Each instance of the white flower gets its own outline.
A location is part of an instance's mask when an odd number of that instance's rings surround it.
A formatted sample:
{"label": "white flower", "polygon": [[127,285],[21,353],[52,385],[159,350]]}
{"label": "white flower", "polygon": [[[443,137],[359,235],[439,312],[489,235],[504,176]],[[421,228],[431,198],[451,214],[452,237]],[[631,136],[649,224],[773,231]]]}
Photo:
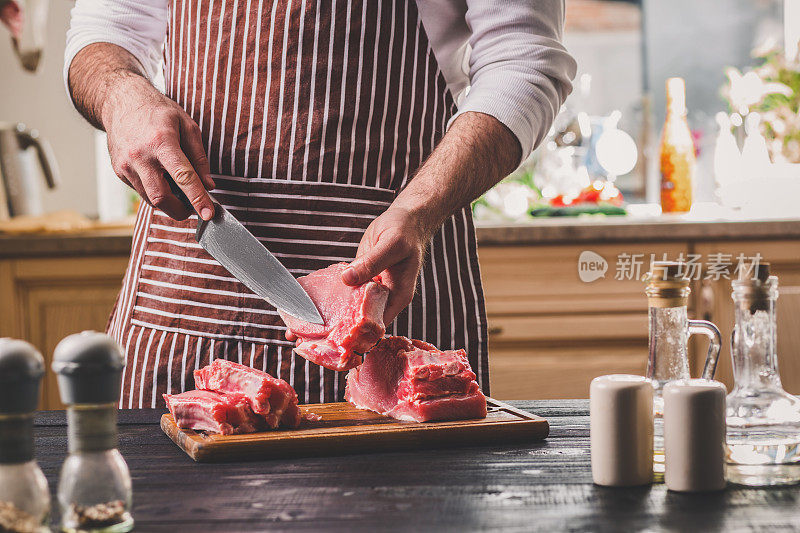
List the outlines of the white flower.
{"label": "white flower", "polygon": [[754,72],[750,71],[743,75],[740,71],[734,68],[727,68],[726,73],[730,81],[730,85],[728,94],[731,104],[735,110],[743,114],[747,113],[750,107],[761,102],[766,95],[778,93],[786,96],[790,96],[794,93],[789,87],[784,84],[776,82],[765,82]]}

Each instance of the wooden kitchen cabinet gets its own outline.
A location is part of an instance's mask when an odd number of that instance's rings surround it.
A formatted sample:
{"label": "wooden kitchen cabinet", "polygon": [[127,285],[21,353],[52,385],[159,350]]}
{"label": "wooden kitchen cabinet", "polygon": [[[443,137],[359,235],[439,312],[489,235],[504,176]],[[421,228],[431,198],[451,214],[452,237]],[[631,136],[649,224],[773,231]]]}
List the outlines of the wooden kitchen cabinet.
{"label": "wooden kitchen cabinet", "polygon": [[[644,253],[673,259],[682,254],[700,254],[705,265],[712,254],[730,254],[734,264],[740,253],[749,258],[760,253],[764,260],[772,263],[774,273],[780,277],[778,308],[778,347],[780,371],[786,390],[800,395],[800,243],[795,240],[737,241],[666,243],[618,243],[613,245],[505,246],[483,246],[479,250],[486,300],[489,330],[491,393],[499,399],[587,398],[591,378],[599,375],[617,373],[644,374],[647,357],[647,303],[641,280],[614,280],[614,260],[621,253]],[[693,281],[689,307],[689,317],[711,320],[721,329],[723,341],[716,377],[730,388],[733,384],[730,349],[730,337],[734,321],[730,279]],[[590,283],[581,282],[577,272],[578,257],[583,250],[592,250],[610,262],[606,277]],[[707,339],[695,335],[690,344],[690,361],[693,376],[699,376],[707,351]]]}
{"label": "wooden kitchen cabinet", "polygon": [[58,342],[67,335],[89,329],[104,330],[118,292],[127,262],[127,256],[84,256],[80,257],[0,259],[0,336],[5,336],[26,339],[37,347],[44,356],[47,369],[43,383],[41,408],[54,409],[63,407],[60,401],[55,376],[50,369],[53,351]]}
{"label": "wooden kitchen cabinet", "polygon": [[[644,373],[647,357],[647,303],[641,278],[647,270],[651,257],[673,259],[689,252],[688,244],[679,243],[608,244],[536,246],[487,246],[478,248],[488,315],[491,392],[498,399],[536,398],[587,398],[592,377],[614,373]],[[582,282],[578,275],[578,258],[584,250],[594,251],[608,262],[608,269],[604,277],[591,282]],[[617,280],[617,265],[625,265],[625,255],[643,254],[640,269],[622,269]]]}

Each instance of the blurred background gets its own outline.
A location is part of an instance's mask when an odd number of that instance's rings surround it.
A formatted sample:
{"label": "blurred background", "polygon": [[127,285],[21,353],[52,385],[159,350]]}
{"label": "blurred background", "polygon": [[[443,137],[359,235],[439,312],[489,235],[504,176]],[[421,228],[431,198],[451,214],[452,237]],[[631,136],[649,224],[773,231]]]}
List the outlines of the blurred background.
{"label": "blurred background", "polygon": [[[499,399],[587,398],[589,381],[599,374],[644,372],[648,342],[647,301],[641,279],[652,259],[692,259],[698,268],[692,280],[689,315],[716,322],[725,337],[717,377],[730,387],[732,376],[727,339],[734,323],[730,281],[739,260],[757,256],[770,261],[781,282],[778,346],[781,372],[787,390],[800,394],[800,329],[795,326],[800,307],[800,121],[800,66],[797,55],[800,26],[800,0],[566,0],[565,46],[579,63],[573,90],[545,141],[517,171],[473,204],[488,319],[492,394]],[[103,329],[116,297],[129,254],[136,196],[119,182],[110,167],[105,140],[74,111],[63,89],[62,62],[71,0],[19,0],[27,16],[16,42],[4,26],[0,31],[0,336],[26,338],[48,355],[63,336],[84,329]],[[705,347],[691,340],[691,364],[696,376],[703,363]],[[59,406],[55,384],[45,381],[44,406]],[[581,271],[582,257],[590,257],[595,272]],[[0,0],[0,14],[11,4]]]}
{"label": "blurred background", "polygon": [[[565,43],[579,65],[574,91],[565,104],[549,138],[511,181],[531,186],[529,206],[513,201],[510,209],[476,209],[479,219],[518,218],[521,210],[526,217],[532,208],[552,206],[551,199],[562,194],[568,201],[592,182],[611,179],[626,203],[659,202],[659,142],[666,111],[666,79],[678,76],[684,80],[687,117],[697,152],[694,186],[696,202],[719,202],[721,191],[715,177],[714,156],[721,125],[733,132],[740,150],[744,148],[747,115],[752,111],[762,111],[760,121],[752,117],[753,127],[765,136],[772,162],[800,162],[800,146],[778,150],[770,144],[798,134],[798,126],[786,120],[777,129],[766,122],[763,101],[777,95],[792,103],[785,111],[797,114],[797,87],[785,82],[772,96],[751,79],[741,79],[753,70],[764,84],[781,78],[776,70],[786,63],[784,34],[797,36],[784,20],[784,9],[791,9],[792,0],[720,0],[708,1],[674,0],[567,0]],[[49,143],[63,182],[57,188],[40,191],[44,211],[71,209],[91,217],[113,218],[130,209],[131,198],[123,200],[105,161],[104,141],[72,108],[63,89],[62,60],[71,4],[69,0],[28,0],[22,3],[32,15],[27,38],[38,59],[25,70],[6,30],[0,30],[7,44],[0,47],[0,70],[3,74],[0,120],[34,129]],[[502,187],[483,202],[487,207],[499,207],[505,197],[503,190],[515,190]],[[734,78],[734,103],[730,97],[731,74]],[[728,118],[716,117],[722,111]]]}

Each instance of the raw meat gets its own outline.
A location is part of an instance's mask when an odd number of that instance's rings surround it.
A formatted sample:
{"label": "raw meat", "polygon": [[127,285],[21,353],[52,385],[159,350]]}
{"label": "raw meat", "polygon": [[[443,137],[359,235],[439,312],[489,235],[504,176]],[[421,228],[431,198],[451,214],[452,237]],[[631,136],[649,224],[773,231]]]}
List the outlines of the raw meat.
{"label": "raw meat", "polygon": [[300,415],[297,394],[286,381],[276,378],[262,371],[237,363],[217,358],[213,363],[201,369],[194,371],[195,386],[199,389],[210,390],[226,394],[240,395],[246,398],[253,412],[265,418],[267,427],[274,429],[280,425],[292,428],[298,427],[300,423]]}
{"label": "raw meat", "polygon": [[348,286],[340,278],[348,263],[338,263],[299,278],[299,282],[311,297],[325,321],[324,325],[311,324],[279,311],[282,318],[292,333],[298,337],[295,352],[308,360],[331,370],[342,371],[358,366],[362,361],[361,355],[374,346],[385,333],[383,315],[390,289],[381,283],[379,278],[357,287]]}
{"label": "raw meat", "polygon": [[178,427],[187,429],[202,430],[225,435],[256,432],[265,426],[264,418],[255,414],[251,409],[249,401],[242,395],[228,395],[206,390],[193,390],[174,395],[163,394],[165,401]]}
{"label": "raw meat", "polygon": [[356,407],[371,410],[400,420],[415,421],[451,420],[477,418],[484,418],[487,414],[486,399],[475,380],[476,375],[471,369],[464,350],[442,351],[427,343],[402,337],[385,337],[366,355],[364,363],[348,372],[345,398]]}

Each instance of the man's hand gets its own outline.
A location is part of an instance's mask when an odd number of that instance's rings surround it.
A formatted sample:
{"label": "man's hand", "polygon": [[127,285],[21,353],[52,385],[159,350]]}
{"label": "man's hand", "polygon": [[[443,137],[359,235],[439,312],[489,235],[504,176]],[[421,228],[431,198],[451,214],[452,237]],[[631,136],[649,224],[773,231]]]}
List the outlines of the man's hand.
{"label": "man's hand", "polygon": [[356,258],[343,273],[343,281],[349,285],[359,285],[379,275],[391,290],[385,313],[385,324],[390,323],[412,300],[425,249],[432,236],[447,218],[482,194],[514,169],[521,157],[521,149],[518,141],[508,128],[493,117],[482,113],[468,112],[457,118],[439,144],[417,173],[388,209],[370,225],[361,240]]}
{"label": "man's hand", "polygon": [[9,30],[13,38],[18,38],[21,36],[24,24],[24,14],[17,1],[15,0],[0,0],[0,20]]}
{"label": "man's hand", "polygon": [[206,221],[214,216],[214,205],[207,191],[214,186],[199,127],[179,105],[159,92],[143,75],[137,62],[128,52],[119,47],[106,43],[97,43],[88,46],[76,55],[70,68],[70,86],[76,107],[94,124],[107,132],[109,150],[114,171],[124,182],[136,190],[143,200],[175,219],[182,220],[193,214],[173,193],[164,173],[168,174],[186,195],[195,211]]}
{"label": "man's hand", "polygon": [[391,207],[370,224],[361,240],[356,258],[343,273],[343,281],[349,285],[359,285],[367,282],[379,274],[383,283],[389,287],[390,293],[384,315],[384,321],[387,325],[411,302],[427,244],[430,238],[429,232],[418,216],[407,209],[400,207]]}
{"label": "man's hand", "polygon": [[172,192],[163,174],[165,170],[185,193],[194,208],[205,221],[213,217],[214,207],[206,188],[214,189],[199,127],[179,105],[156,90],[143,78],[137,77],[122,84],[103,108],[102,119],[108,135],[108,142],[113,168],[120,178],[135,189],[144,200],[178,220],[186,219],[191,213]]}

